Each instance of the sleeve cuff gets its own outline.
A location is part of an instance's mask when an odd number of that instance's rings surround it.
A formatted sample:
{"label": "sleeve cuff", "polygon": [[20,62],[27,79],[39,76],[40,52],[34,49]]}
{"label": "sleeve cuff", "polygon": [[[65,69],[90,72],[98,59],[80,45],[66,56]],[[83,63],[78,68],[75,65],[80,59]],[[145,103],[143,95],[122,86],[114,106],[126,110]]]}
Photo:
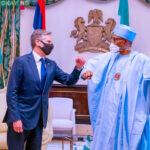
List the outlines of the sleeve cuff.
{"label": "sleeve cuff", "polygon": [[81,72],[83,70],[84,66],[80,69],[79,69],[75,67],[76,69],[77,70]]}

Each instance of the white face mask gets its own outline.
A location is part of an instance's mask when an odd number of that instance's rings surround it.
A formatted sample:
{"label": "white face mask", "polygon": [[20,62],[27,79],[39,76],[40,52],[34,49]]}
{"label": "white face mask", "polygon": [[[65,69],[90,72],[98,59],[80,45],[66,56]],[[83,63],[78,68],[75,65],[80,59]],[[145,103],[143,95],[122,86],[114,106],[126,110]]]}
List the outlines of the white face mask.
{"label": "white face mask", "polygon": [[110,52],[115,53],[119,52],[120,50],[120,48],[116,45],[112,43],[111,42],[109,49],[110,47]]}

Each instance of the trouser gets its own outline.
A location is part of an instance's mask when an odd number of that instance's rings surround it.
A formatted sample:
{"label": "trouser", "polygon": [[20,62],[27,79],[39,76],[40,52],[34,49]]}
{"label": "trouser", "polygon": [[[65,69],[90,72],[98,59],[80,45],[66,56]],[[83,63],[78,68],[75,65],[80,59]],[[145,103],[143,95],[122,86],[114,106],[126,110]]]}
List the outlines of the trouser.
{"label": "trouser", "polygon": [[8,150],[25,150],[23,149],[28,150],[41,150],[42,136],[43,126],[41,122],[41,118],[36,126],[37,127],[31,130],[24,130],[23,133],[18,133],[14,131],[13,126],[14,125],[10,124],[8,126],[7,136],[7,140]]}

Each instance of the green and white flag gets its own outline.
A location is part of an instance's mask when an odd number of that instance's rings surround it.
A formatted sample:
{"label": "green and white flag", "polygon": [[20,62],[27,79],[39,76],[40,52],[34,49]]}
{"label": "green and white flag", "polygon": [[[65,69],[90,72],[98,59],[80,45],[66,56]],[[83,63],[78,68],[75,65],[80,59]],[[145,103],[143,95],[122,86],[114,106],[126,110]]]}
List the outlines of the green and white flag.
{"label": "green and white flag", "polygon": [[91,139],[89,135],[88,135],[86,139],[86,142],[83,148],[83,150],[91,150]]}
{"label": "green and white flag", "polygon": [[120,0],[119,5],[118,15],[121,17],[120,20],[120,24],[123,24],[129,26],[129,11],[128,0]]}

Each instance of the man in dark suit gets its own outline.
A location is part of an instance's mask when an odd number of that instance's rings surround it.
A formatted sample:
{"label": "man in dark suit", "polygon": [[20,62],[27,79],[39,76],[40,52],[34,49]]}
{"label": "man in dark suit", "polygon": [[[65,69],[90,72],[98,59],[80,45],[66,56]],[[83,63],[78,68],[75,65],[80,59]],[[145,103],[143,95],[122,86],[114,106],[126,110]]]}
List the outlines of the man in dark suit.
{"label": "man in dark suit", "polygon": [[42,129],[46,127],[48,112],[48,96],[50,88],[54,80],[55,80],[65,85],[70,85],[74,84],[78,81],[80,73],[85,62],[85,60],[81,57],[76,58],[76,65],[72,73],[68,74],[64,72],[59,68],[55,62],[45,57],[50,54],[53,48],[52,40],[51,37],[51,33],[43,30],[35,30],[31,36],[31,45],[33,50],[32,53],[19,57],[14,61],[12,68],[11,73],[8,84],[7,91],[7,102],[8,108],[4,120],[8,125],[7,140],[9,150],[24,150],[24,143],[26,143],[25,150],[41,150],[42,133]]}

